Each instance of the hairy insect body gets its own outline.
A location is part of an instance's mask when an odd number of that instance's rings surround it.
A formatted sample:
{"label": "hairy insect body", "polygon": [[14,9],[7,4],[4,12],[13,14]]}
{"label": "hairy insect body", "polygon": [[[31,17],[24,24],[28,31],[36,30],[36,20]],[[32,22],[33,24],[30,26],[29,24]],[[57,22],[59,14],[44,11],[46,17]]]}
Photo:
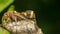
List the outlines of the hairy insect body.
{"label": "hairy insect body", "polygon": [[[5,14],[2,19],[2,21],[3,23],[2,24],[3,24],[3,27],[5,27],[6,29],[11,32],[11,34],[43,34],[41,29],[37,26],[37,24],[36,24],[36,20],[33,20],[32,17],[35,19],[35,17],[33,17],[32,13],[33,14],[33,12],[31,12],[31,16],[30,16],[31,19],[29,19],[25,17],[28,14],[24,13],[25,14],[25,16],[23,16],[22,15],[15,12],[15,13],[11,12],[9,14],[12,14],[12,16],[11,15],[10,16],[4,16],[7,15]],[[9,18],[8,20],[7,18]],[[7,18],[4,17],[7,17]],[[15,14],[16,13],[16,14]],[[29,16],[28,16],[29,17]],[[31,20],[32,19],[32,20]],[[6,23],[7,22],[7,23]]]}

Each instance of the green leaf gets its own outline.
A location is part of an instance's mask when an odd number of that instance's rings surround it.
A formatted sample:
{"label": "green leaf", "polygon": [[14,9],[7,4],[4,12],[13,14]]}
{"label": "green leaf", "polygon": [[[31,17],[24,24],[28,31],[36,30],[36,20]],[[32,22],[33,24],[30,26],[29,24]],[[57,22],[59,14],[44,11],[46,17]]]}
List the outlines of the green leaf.
{"label": "green leaf", "polygon": [[12,3],[13,3],[14,0],[0,0],[0,13],[2,11]]}
{"label": "green leaf", "polygon": [[13,11],[15,7],[14,5],[11,5],[8,10],[8,12],[11,11]]}
{"label": "green leaf", "polygon": [[1,26],[0,29],[0,34],[10,34],[10,32],[9,32],[3,28]]}

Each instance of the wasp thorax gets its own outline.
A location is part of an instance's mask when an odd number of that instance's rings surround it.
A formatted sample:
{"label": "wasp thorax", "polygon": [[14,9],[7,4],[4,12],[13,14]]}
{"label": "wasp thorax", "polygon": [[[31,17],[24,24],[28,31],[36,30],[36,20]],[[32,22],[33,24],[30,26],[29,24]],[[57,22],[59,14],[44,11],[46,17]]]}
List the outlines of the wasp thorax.
{"label": "wasp thorax", "polygon": [[[35,17],[33,17],[33,15],[32,16],[33,12],[30,12],[31,13],[31,16],[30,17],[31,17],[31,19],[29,19],[26,17],[27,15],[26,12],[25,13],[23,12],[23,13],[19,13],[20,12],[12,11],[12,12],[8,12],[3,15],[3,17],[2,17],[2,23],[4,28],[5,27],[7,30],[10,31],[12,34],[42,34],[41,30],[39,30],[38,26],[37,27],[36,20],[33,20],[33,18],[35,19]],[[25,14],[23,15],[23,14]],[[25,16],[24,15],[25,15]],[[29,16],[28,17],[29,17]],[[33,18],[32,17],[33,17]],[[39,32],[40,31],[40,32]]]}

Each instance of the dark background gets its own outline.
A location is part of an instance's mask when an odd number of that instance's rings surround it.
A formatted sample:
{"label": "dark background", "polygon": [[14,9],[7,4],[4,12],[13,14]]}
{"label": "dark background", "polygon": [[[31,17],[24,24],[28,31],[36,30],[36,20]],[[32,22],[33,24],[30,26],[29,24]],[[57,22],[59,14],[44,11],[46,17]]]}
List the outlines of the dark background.
{"label": "dark background", "polygon": [[[34,10],[36,15],[36,18],[38,26],[41,28],[44,34],[60,34],[60,2],[57,0],[16,0],[10,5],[14,4],[15,6],[15,10],[20,11],[30,10]],[[5,13],[6,12],[9,7],[9,6],[1,13],[0,14],[2,17],[3,13]],[[1,21],[1,20],[0,19],[0,21]],[[5,12],[4,12],[4,11],[5,11]],[[1,18],[1,17],[0,17],[0,18]]]}

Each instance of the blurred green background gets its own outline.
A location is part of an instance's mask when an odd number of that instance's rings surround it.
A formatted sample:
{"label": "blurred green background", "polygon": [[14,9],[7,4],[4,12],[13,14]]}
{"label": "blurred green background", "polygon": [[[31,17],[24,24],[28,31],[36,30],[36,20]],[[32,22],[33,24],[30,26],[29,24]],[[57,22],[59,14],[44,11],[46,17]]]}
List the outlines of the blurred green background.
{"label": "blurred green background", "polygon": [[[60,26],[60,2],[58,0],[13,0],[13,1],[12,0],[9,0],[9,1],[8,0],[6,1],[6,0],[0,0],[0,23],[1,23],[1,19],[3,14],[8,11],[9,8],[11,5],[14,5],[14,8],[16,11],[34,10],[36,15],[36,20],[37,20],[37,23],[39,27],[41,28],[44,34],[60,34],[60,27],[59,27]],[[8,4],[5,4],[5,3],[8,3]],[[4,1],[4,2],[1,1]],[[4,4],[2,5],[2,4]],[[7,1],[8,1],[8,2]],[[5,3],[4,2],[5,2]]]}

